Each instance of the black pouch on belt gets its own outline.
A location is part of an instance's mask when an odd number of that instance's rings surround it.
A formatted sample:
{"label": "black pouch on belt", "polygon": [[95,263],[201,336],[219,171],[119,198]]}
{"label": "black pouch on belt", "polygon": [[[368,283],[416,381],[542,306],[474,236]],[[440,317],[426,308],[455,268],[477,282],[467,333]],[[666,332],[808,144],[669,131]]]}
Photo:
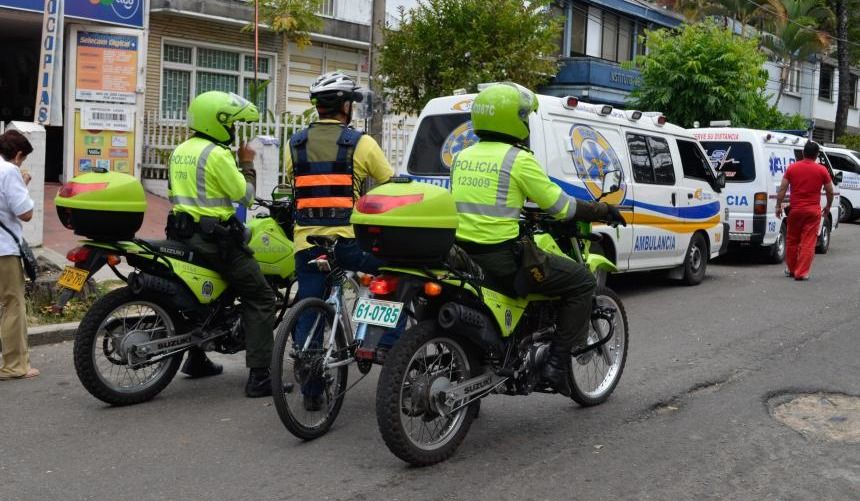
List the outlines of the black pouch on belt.
{"label": "black pouch on belt", "polygon": [[170,240],[185,239],[190,238],[194,232],[194,221],[192,215],[182,212],[178,213],[169,213],[165,230],[166,235]]}
{"label": "black pouch on belt", "polygon": [[533,238],[524,235],[517,243],[516,247],[520,265],[514,280],[514,289],[519,296],[525,296],[529,293],[538,290],[541,284],[546,280],[547,266],[547,255],[538,248]]}

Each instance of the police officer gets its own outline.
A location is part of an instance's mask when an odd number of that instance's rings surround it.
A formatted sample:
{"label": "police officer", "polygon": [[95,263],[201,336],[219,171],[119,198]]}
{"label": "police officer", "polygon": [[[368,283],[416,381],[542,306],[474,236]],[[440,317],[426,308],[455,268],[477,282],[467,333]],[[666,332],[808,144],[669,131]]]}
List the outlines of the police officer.
{"label": "police officer", "polygon": [[[322,255],[323,250],[307,242],[307,236],[320,235],[338,238],[335,255],[339,265],[345,269],[370,273],[376,272],[381,262],[359,248],[349,221],[353,206],[367,177],[379,183],[386,182],[394,173],[380,147],[373,138],[350,127],[354,102],[361,102],[363,98],[355,81],[344,73],[337,71],[320,75],[310,87],[310,98],[318,113],[320,119],[291,137],[288,156],[285,160],[286,170],[295,190],[295,228],[296,268],[298,284],[297,299],[325,296],[325,274],[308,262]],[[323,381],[310,381],[302,386],[304,408],[310,411],[320,410],[324,406]],[[294,336],[294,344],[303,345],[313,322],[312,317],[299,320]]]}
{"label": "police officer", "polygon": [[[234,201],[249,207],[254,200],[256,175],[253,165],[254,151],[244,144],[238,149],[239,169],[230,149],[235,133],[234,123],[258,121],[259,113],[255,106],[238,95],[210,90],[198,96],[191,102],[188,112],[188,126],[195,131],[194,136],[178,146],[171,156],[169,166],[169,199],[174,204],[167,228],[168,237],[183,241],[220,273],[242,300],[242,321],[246,344],[246,364],[250,369],[245,391],[247,397],[261,397],[271,395],[270,365],[273,340],[275,296],[244,241],[244,225],[235,217]],[[191,350],[182,371],[192,377],[202,377],[220,374],[223,367],[210,361],[201,349]]]}
{"label": "police officer", "polygon": [[529,135],[529,116],[538,109],[538,98],[529,90],[515,83],[500,83],[482,90],[475,99],[471,111],[472,124],[481,141],[461,151],[454,160],[451,175],[451,189],[459,212],[458,242],[483,269],[489,280],[509,294],[522,295],[533,292],[561,296],[557,334],[551,345],[550,355],[543,369],[542,378],[560,393],[569,396],[571,391],[568,379],[572,348],[584,346],[587,340],[595,278],[586,267],[569,259],[545,254],[544,272],[535,275],[522,268],[523,246],[518,243],[520,212],[527,198],[558,220],[604,221],[624,224],[624,219],[615,208],[606,204],[577,200],[564,193],[560,187],[551,181],[532,153],[524,144]]}

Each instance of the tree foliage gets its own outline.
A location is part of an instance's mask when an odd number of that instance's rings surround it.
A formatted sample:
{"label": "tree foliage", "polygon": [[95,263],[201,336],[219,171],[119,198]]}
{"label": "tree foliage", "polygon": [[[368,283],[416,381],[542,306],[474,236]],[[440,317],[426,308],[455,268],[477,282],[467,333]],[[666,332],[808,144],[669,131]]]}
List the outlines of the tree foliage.
{"label": "tree foliage", "polygon": [[[319,30],[322,26],[322,18],[317,14],[322,4],[322,0],[254,0],[259,2],[260,16],[261,22],[265,24],[273,31],[282,35],[292,42],[296,43],[300,49],[311,45],[310,32]],[[245,27],[245,31],[254,31],[254,24]]]}
{"label": "tree foliage", "polygon": [[431,98],[450,94],[459,87],[474,91],[478,83],[507,80],[514,81],[533,89],[553,77],[557,70],[555,55],[559,53],[558,42],[562,26],[562,18],[551,13],[549,0],[526,2],[519,0],[420,0],[418,6],[408,11],[400,10],[401,23],[397,30],[387,30],[385,46],[381,48],[380,71],[396,110],[406,112],[419,112]]}
{"label": "tree foliage", "polygon": [[759,39],[733,36],[731,31],[710,21],[689,24],[674,30],[659,30],[646,32],[647,55],[637,56],[632,65],[640,70],[642,82],[632,93],[630,104],[637,109],[662,111],[670,121],[691,128],[695,122],[706,125],[713,120],[731,120],[733,125],[757,128],[791,128],[803,119],[796,117],[786,117],[770,104],[765,93],[768,76],[763,67],[765,56],[759,49]]}

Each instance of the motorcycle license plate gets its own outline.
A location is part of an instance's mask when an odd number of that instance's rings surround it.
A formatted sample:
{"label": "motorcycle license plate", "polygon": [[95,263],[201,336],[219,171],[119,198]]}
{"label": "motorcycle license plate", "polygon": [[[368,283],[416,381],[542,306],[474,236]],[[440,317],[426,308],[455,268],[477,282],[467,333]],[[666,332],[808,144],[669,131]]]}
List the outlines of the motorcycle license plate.
{"label": "motorcycle license plate", "polygon": [[352,317],[353,322],[363,323],[391,328],[395,327],[402,312],[403,303],[379,300],[367,298],[358,298]]}
{"label": "motorcycle license plate", "polygon": [[72,290],[76,292],[80,292],[84,285],[89,275],[89,270],[81,269],[71,266],[66,266],[57,283],[60,286]]}

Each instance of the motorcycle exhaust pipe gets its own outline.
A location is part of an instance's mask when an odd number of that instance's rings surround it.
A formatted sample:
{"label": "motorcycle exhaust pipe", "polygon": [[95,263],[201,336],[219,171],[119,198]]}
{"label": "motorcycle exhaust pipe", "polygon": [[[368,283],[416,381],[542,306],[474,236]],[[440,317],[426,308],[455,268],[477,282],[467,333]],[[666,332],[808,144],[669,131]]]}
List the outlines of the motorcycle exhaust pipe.
{"label": "motorcycle exhaust pipe", "polygon": [[501,336],[486,315],[477,310],[457,303],[449,302],[442,306],[438,315],[438,323],[444,329],[468,338],[482,348],[494,355],[502,354]]}
{"label": "motorcycle exhaust pipe", "polygon": [[191,294],[187,289],[174,282],[151,274],[137,272],[129,275],[128,280],[128,284],[131,290],[136,294],[140,294],[146,291],[173,298],[173,303],[182,310],[189,311],[193,311],[198,309],[202,306]]}

